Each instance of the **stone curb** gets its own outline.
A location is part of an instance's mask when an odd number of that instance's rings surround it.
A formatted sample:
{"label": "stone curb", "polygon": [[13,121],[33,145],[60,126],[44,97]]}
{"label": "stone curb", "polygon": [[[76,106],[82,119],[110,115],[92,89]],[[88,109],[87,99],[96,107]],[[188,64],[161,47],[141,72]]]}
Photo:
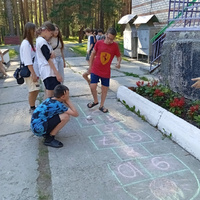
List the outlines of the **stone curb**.
{"label": "stone curb", "polygon": [[152,125],[157,127],[160,131],[167,135],[173,134],[172,135],[172,139],[198,159],[200,160],[200,129],[173,114],[172,113],[141,96],[124,86],[120,86],[118,89],[117,94],[117,98],[121,101],[125,101],[126,104],[130,107],[136,106],[135,107],[136,113],[139,109],[141,115],[143,115],[148,122]]}

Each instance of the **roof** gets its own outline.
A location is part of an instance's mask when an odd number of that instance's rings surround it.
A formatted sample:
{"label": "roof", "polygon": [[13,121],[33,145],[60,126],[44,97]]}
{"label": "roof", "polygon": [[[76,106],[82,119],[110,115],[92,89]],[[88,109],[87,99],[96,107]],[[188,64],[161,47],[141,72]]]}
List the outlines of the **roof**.
{"label": "roof", "polygon": [[134,18],[138,16],[133,14],[129,14],[124,16],[118,21],[118,24],[126,24],[132,20]]}
{"label": "roof", "polygon": [[148,15],[144,16],[138,16],[138,17],[134,22],[133,24],[145,24],[151,20],[154,22],[158,22],[158,20],[156,16],[154,15]]}

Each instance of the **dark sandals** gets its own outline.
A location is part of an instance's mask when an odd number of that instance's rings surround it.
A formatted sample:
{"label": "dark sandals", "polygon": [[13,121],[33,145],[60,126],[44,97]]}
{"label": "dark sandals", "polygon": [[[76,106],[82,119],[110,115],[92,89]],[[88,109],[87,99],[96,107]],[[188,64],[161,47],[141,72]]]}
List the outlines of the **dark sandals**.
{"label": "dark sandals", "polygon": [[60,148],[63,147],[63,144],[59,141],[55,139],[54,139],[50,142],[44,141],[44,145],[56,148]]}
{"label": "dark sandals", "polygon": [[103,113],[107,113],[108,111],[108,109],[103,106],[98,108],[100,109],[99,110],[103,112]]}
{"label": "dark sandals", "polygon": [[88,106],[86,107],[91,108],[95,106],[98,105],[98,101],[97,103],[91,102],[86,105]]}

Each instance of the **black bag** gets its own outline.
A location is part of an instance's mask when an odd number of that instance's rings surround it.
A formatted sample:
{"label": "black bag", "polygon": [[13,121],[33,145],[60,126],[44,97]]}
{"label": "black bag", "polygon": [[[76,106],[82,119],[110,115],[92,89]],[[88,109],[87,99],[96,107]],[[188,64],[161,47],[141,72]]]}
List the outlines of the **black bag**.
{"label": "black bag", "polygon": [[20,64],[20,68],[21,68],[20,72],[20,76],[25,78],[26,77],[30,77],[31,72],[30,71],[28,68],[28,66],[24,66],[24,64]]}
{"label": "black bag", "polygon": [[21,67],[19,68],[17,68],[14,73],[13,75],[15,79],[16,79],[18,84],[23,84],[24,82],[24,78],[20,76]]}

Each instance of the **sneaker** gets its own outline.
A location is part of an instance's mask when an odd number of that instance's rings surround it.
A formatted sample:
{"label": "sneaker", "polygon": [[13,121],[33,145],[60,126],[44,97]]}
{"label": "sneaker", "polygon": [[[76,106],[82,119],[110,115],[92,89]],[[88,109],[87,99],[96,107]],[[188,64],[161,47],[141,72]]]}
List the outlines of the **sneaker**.
{"label": "sneaker", "polygon": [[10,76],[8,75],[4,75],[3,78],[4,79],[10,78]]}
{"label": "sneaker", "polygon": [[49,142],[48,143],[47,139],[45,139],[44,144],[44,145],[56,148],[60,148],[63,147],[63,143],[62,143],[59,141],[55,139],[54,139]]}
{"label": "sneaker", "polygon": [[29,112],[31,115],[32,115],[35,109],[31,109],[30,107]]}

